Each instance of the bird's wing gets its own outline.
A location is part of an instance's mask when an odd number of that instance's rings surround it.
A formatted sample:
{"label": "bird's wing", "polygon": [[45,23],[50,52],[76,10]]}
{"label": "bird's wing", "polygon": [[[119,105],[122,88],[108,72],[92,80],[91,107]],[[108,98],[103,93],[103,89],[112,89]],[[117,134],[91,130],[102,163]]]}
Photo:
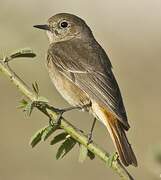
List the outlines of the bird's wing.
{"label": "bird's wing", "polygon": [[48,59],[52,59],[53,63],[56,65],[60,72],[70,79],[74,83],[89,95],[93,99],[103,105],[107,106],[117,117],[121,121],[127,131],[129,127],[128,122],[120,91],[117,83],[111,69],[112,67],[110,61],[105,52],[101,47],[96,41],[89,43],[82,42],[81,40],[74,39],[69,41],[64,42],[60,42],[50,45],[48,52]]}

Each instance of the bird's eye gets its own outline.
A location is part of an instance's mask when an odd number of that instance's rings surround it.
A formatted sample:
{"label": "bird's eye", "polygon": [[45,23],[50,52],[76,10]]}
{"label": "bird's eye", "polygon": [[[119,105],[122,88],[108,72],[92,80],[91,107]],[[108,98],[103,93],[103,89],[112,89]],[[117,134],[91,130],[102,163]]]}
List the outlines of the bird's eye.
{"label": "bird's eye", "polygon": [[68,22],[64,21],[60,23],[60,25],[63,29],[64,28],[68,27]]}

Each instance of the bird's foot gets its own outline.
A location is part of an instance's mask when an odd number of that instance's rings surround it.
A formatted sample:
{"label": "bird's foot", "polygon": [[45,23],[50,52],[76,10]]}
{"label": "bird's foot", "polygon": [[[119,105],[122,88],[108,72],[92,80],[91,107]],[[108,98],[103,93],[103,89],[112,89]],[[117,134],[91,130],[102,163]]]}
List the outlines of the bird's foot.
{"label": "bird's foot", "polygon": [[35,107],[41,110],[42,111],[46,113],[44,114],[47,114],[47,112],[45,112],[45,108],[47,104],[47,102],[43,101],[35,101],[27,102],[27,101],[23,99],[21,102],[22,105],[21,106],[27,114],[29,116],[30,116],[32,112]]}

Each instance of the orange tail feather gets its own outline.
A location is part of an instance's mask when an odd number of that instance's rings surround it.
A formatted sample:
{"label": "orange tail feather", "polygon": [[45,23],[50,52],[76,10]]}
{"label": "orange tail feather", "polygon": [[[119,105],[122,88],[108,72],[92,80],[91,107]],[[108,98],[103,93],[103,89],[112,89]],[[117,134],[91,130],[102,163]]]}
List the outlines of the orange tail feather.
{"label": "orange tail feather", "polygon": [[120,121],[116,119],[112,113],[107,111],[107,110],[101,107],[97,104],[96,103],[93,107],[93,114],[99,118],[107,128],[110,134],[114,144],[119,154],[119,156],[123,164],[126,166],[130,165],[137,166],[137,161],[135,155],[129,142],[128,141],[127,136],[126,138],[125,130],[123,126]]}

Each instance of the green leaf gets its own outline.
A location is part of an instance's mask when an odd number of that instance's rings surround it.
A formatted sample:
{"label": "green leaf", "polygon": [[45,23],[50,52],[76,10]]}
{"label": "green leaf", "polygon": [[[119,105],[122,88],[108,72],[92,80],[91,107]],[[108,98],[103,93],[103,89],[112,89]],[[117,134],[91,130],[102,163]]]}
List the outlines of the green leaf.
{"label": "green leaf", "polygon": [[44,141],[53,133],[58,129],[58,126],[51,126],[49,125],[45,130],[43,133],[42,137],[40,138]]}
{"label": "green leaf", "polygon": [[88,150],[88,154],[87,152],[88,157],[92,160],[95,158],[95,154],[92,152]]}
{"label": "green leaf", "polygon": [[34,107],[33,102],[29,102],[26,106],[24,110],[26,112],[28,116],[30,116],[32,112]]}
{"label": "green leaf", "polygon": [[46,126],[44,127],[37,132],[35,134],[31,139],[29,144],[33,147],[32,148],[34,147],[41,141],[42,137],[42,136],[44,132],[48,127],[49,126]]}
{"label": "green leaf", "polygon": [[18,108],[24,109],[24,107],[25,109],[28,103],[25,99],[22,99],[20,102],[20,106]]}
{"label": "green leaf", "polygon": [[32,86],[34,91],[38,96],[39,92],[39,87],[36,81],[34,82],[36,83],[32,83]]}
{"label": "green leaf", "polygon": [[71,137],[67,139],[61,144],[61,145],[58,150],[56,155],[56,159],[58,159],[62,158],[69,152],[70,152],[77,142],[72,138]]}
{"label": "green leaf", "polygon": [[31,48],[26,48],[18,50],[10,55],[10,57],[11,59],[24,57],[31,58],[35,57],[36,55]]}
{"label": "green leaf", "polygon": [[113,167],[112,166],[113,161],[116,161],[118,157],[118,155],[115,151],[115,153],[111,154],[109,157],[108,161],[106,163],[109,167]]}
{"label": "green leaf", "polygon": [[53,145],[60,142],[61,141],[62,141],[67,138],[66,137],[68,134],[65,132],[61,133],[56,136],[55,136],[53,140],[51,140],[50,144]]}
{"label": "green leaf", "polygon": [[20,102],[20,106],[17,108],[21,108],[24,109],[24,110],[28,116],[30,116],[33,110],[34,106],[34,102],[29,102],[24,99],[23,98]]}
{"label": "green leaf", "polygon": [[83,146],[85,145],[80,144],[80,148],[79,157],[78,161],[81,163],[83,163],[86,159],[88,154],[88,150],[87,147]]}

